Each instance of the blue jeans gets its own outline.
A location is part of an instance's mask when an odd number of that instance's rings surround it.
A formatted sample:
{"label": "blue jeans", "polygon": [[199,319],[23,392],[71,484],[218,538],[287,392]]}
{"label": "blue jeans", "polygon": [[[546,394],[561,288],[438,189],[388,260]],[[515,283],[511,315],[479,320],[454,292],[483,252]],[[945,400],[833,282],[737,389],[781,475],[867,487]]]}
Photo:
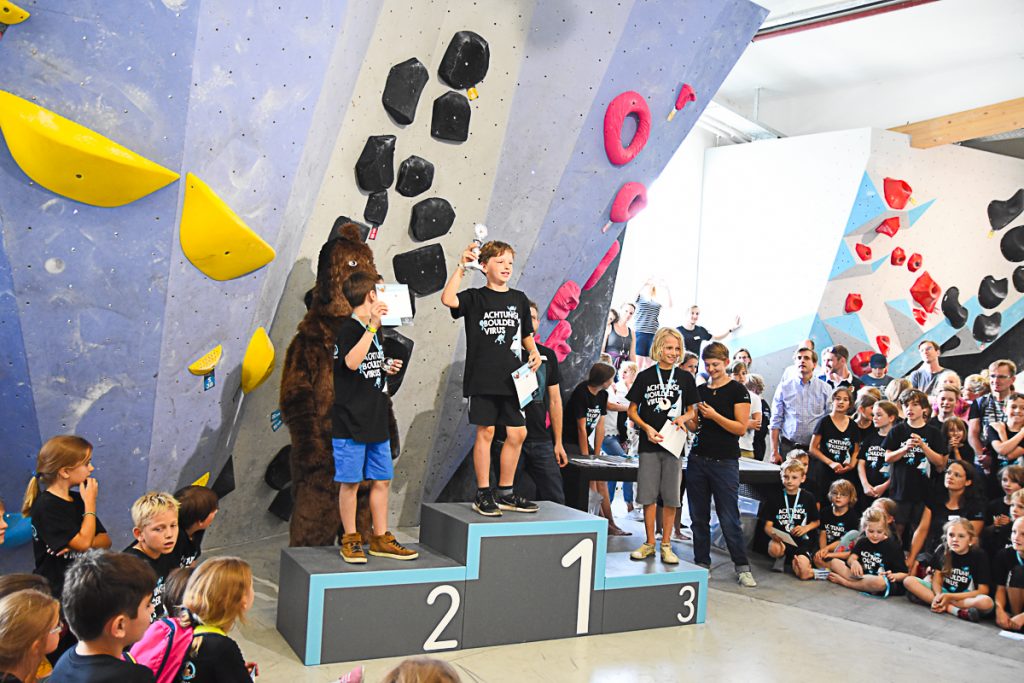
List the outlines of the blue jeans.
{"label": "blue jeans", "polygon": [[712,497],[726,543],[737,572],[749,571],[749,563],[746,555],[740,522],[738,503],[739,465],[737,459],[714,460],[699,456],[691,455],[688,460],[686,475],[686,493],[690,513],[695,563],[710,566],[711,556],[710,518]]}
{"label": "blue jeans", "polygon": [[561,472],[556,460],[552,442],[547,439],[526,439],[523,444],[514,481],[516,493],[530,500],[551,501],[564,506],[565,502]]}
{"label": "blue jeans", "polygon": [[[608,435],[604,437],[602,444],[602,450],[610,455],[624,458],[628,456],[615,436]],[[633,482],[622,482],[623,486],[623,495],[626,502],[632,504],[634,499],[633,490]],[[616,482],[612,482],[608,488],[610,501],[614,501],[616,486]]]}

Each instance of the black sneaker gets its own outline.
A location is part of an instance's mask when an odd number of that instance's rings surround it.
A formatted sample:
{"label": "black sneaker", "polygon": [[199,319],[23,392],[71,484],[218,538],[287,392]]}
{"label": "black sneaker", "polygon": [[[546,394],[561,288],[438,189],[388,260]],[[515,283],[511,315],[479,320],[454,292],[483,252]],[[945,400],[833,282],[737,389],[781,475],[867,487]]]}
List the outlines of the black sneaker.
{"label": "black sneaker", "polygon": [[500,510],[511,511],[526,513],[535,513],[539,509],[537,504],[513,493],[510,495],[500,495],[496,496],[497,505]]}
{"label": "black sneaker", "polygon": [[482,515],[489,516],[502,516],[501,510],[495,501],[494,495],[491,490],[478,492],[472,507],[475,511]]}

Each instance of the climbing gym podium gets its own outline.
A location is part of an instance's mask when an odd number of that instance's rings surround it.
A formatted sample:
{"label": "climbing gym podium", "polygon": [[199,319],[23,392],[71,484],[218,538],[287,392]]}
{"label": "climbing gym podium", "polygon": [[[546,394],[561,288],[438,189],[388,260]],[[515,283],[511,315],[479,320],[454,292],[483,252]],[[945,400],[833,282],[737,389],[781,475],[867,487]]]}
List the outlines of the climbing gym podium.
{"label": "climbing gym podium", "polygon": [[474,512],[468,503],[423,504],[420,529],[419,560],[400,561],[370,556],[366,565],[346,565],[335,548],[289,548],[282,550],[277,628],[306,665],[420,654],[449,650],[701,623],[705,620],[708,572],[692,564],[664,565],[657,557],[632,562],[627,551],[608,552],[607,520],[570,508],[542,501],[536,514],[506,513],[500,517],[484,517]]}

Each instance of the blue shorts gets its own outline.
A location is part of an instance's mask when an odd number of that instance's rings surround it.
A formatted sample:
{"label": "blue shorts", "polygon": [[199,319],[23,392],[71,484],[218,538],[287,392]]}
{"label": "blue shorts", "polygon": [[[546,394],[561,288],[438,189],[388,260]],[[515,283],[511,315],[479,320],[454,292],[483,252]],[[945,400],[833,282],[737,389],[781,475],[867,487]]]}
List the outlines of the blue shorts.
{"label": "blue shorts", "polygon": [[335,481],[345,483],[358,483],[364,480],[374,480],[381,481],[393,479],[393,465],[389,440],[372,443],[363,443],[347,438],[333,438],[332,442],[335,465]]}

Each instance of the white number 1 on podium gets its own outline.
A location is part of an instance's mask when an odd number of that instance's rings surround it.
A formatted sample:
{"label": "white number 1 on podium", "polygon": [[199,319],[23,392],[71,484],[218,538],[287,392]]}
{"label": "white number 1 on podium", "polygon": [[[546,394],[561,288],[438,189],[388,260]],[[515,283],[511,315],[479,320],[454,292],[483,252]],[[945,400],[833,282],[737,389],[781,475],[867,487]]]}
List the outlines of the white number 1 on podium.
{"label": "white number 1 on podium", "polygon": [[561,564],[564,568],[568,568],[578,561],[580,562],[580,571],[578,589],[578,603],[576,632],[578,636],[589,632],[590,586],[592,582],[593,568],[593,555],[594,541],[590,538],[585,538],[568,551],[561,559]]}

